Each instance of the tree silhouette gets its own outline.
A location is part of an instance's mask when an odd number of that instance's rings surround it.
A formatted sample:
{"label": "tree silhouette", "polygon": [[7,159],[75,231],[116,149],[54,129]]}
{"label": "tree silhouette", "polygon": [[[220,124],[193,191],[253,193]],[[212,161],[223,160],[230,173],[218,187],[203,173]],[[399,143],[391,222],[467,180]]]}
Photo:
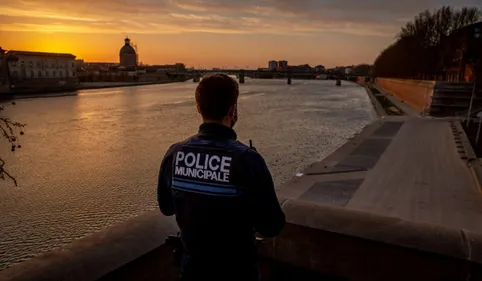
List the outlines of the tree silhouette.
{"label": "tree silhouette", "polygon": [[[18,135],[24,135],[23,128],[25,124],[13,121],[7,117],[3,115],[5,109],[3,105],[0,105],[0,131],[4,138],[11,146],[11,151],[13,152],[22,147],[19,143],[19,139]],[[4,180],[7,178],[13,181],[16,187],[17,186],[17,182],[14,176],[13,176],[7,171],[5,167],[6,163],[2,156],[0,156],[0,179]],[[11,103],[15,106],[15,101]]]}
{"label": "tree silhouette", "polygon": [[371,74],[372,66],[367,64],[362,64],[355,66],[352,71],[353,76],[354,75],[363,76],[368,76]]}
{"label": "tree silhouette", "polygon": [[452,7],[446,6],[432,12],[427,10],[419,14],[411,21],[405,24],[397,36],[396,42],[384,49],[375,61],[373,70],[375,76],[415,79],[432,79],[439,75],[443,75],[443,68],[449,53],[453,47],[453,43],[448,37],[461,28],[474,23],[482,19],[482,11],[476,8],[470,8],[466,7],[459,10],[455,10]]}

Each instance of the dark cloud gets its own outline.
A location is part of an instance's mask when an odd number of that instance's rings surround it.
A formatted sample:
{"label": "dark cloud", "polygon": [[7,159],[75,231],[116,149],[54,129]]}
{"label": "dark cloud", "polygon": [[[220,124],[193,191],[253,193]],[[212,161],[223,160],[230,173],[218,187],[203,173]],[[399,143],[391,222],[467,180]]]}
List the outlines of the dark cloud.
{"label": "dark cloud", "polygon": [[289,0],[246,0],[242,1],[238,0],[171,0],[172,3],[181,7],[205,11],[237,13],[248,13],[257,14],[257,10],[273,11],[272,17],[281,17],[289,15],[298,16],[300,20],[307,19],[329,20],[352,21],[371,22],[379,19],[388,20],[390,19],[395,20],[401,18],[411,17],[426,9],[433,9],[443,5],[462,6],[475,6],[482,7],[482,0],[460,0],[455,3],[446,3],[450,0],[405,0],[401,1],[395,0]]}
{"label": "dark cloud", "polygon": [[[75,2],[62,0],[4,0],[0,9],[0,14],[10,16],[0,21],[1,27],[10,30],[20,30],[34,26],[36,30],[53,21],[68,28],[78,26],[78,32],[119,32],[162,33],[198,31],[236,33],[267,33],[308,34],[316,32],[339,32],[365,35],[392,36],[398,31],[401,24],[425,9],[433,9],[445,4],[449,0],[407,0],[399,1],[377,0],[234,0],[140,0],[136,1],[118,0],[84,0]],[[459,0],[456,5],[460,6],[465,5],[482,7],[482,0]]]}

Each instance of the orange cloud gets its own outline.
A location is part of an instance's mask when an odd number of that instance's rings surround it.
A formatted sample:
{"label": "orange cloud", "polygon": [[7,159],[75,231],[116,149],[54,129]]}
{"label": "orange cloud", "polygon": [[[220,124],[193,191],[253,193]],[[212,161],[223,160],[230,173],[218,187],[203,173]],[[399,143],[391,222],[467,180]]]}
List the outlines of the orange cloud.
{"label": "orange cloud", "polygon": [[[203,64],[207,62],[226,63],[233,65],[254,64],[258,61],[284,58],[303,63],[341,64],[373,61],[380,49],[390,43],[405,19],[410,18],[422,10],[444,4],[445,0],[407,0],[398,2],[382,0],[295,0],[139,0],[135,1],[115,0],[84,0],[75,2],[62,0],[3,0],[0,9],[0,34],[4,48],[16,48],[70,52],[90,60],[107,60],[116,61],[123,36],[129,34],[139,43],[142,61],[154,63],[182,61]],[[459,0],[459,5],[475,3],[481,0]]]}
{"label": "orange cloud", "polygon": [[237,33],[288,34],[333,31],[361,34],[386,36],[394,31],[385,25],[376,25],[372,23],[360,24],[356,29],[346,28],[345,21],[321,20],[305,20],[297,14],[281,9],[285,6],[268,6],[272,2],[268,0],[257,1],[194,1],[188,0],[144,1],[132,2],[111,0],[105,1],[84,0],[76,3],[68,1],[53,0],[33,1],[29,0],[21,1],[8,0],[5,4],[0,7],[0,14],[6,17],[10,21],[1,23],[0,27],[6,31],[30,31],[50,33],[60,32],[83,33],[135,33],[158,34],[192,32]]}

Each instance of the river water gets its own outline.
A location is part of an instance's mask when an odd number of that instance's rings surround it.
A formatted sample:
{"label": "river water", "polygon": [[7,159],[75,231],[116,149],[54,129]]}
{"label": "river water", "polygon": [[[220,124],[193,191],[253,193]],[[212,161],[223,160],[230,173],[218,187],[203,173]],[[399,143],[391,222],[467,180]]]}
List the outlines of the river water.
{"label": "river water", "polygon": [[[80,91],[74,96],[17,100],[17,106],[6,106],[5,114],[17,121],[28,124],[21,142],[23,148],[14,153],[10,152],[8,143],[0,144],[0,153],[7,161],[8,169],[18,180],[18,187],[7,181],[0,181],[0,269],[86,236],[146,211],[157,208],[156,195],[157,175],[161,159],[171,143],[182,140],[196,132],[201,120],[195,108],[194,91],[196,84],[189,81],[183,83]],[[235,127],[239,140],[245,143],[251,138],[255,147],[265,157],[277,187],[313,162],[321,160],[376,117],[366,93],[362,87],[347,82],[337,88],[334,81],[294,81],[290,86],[283,80],[249,80],[240,85],[239,120]]]}

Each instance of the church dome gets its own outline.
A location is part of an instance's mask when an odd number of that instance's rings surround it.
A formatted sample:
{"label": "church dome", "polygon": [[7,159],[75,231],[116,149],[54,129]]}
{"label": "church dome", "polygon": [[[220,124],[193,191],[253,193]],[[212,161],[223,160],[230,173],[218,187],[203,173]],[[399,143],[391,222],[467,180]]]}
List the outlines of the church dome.
{"label": "church dome", "polygon": [[136,53],[136,52],[132,46],[130,44],[130,39],[128,38],[125,39],[125,44],[120,50],[120,55],[122,56],[124,54],[131,54],[135,55]]}

